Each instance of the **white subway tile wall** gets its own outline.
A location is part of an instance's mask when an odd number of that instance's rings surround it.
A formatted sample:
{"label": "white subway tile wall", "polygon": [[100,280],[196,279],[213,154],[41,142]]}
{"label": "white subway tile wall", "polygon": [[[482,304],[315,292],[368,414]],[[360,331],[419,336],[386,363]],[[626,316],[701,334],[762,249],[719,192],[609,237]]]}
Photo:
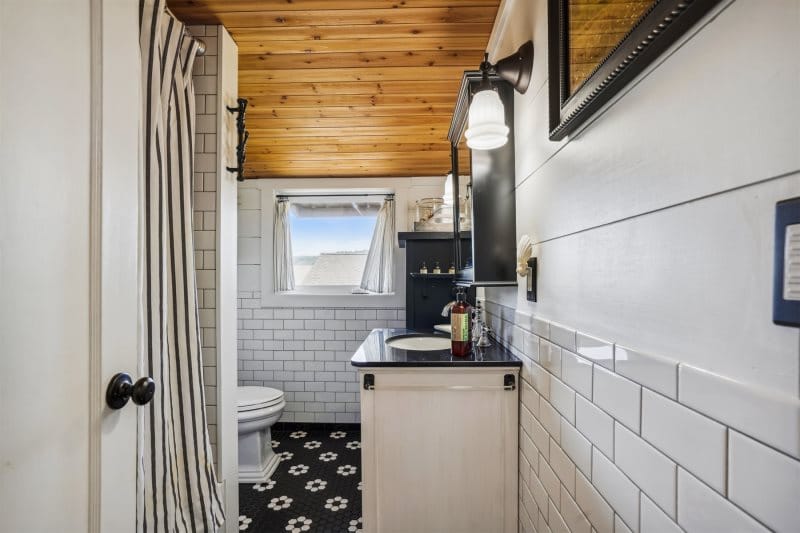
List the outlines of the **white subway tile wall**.
{"label": "white subway tile wall", "polygon": [[193,197],[193,230],[201,341],[203,360],[203,374],[205,390],[205,399],[208,421],[208,431],[213,453],[216,458],[217,425],[216,420],[216,379],[217,375],[216,362],[217,358],[216,339],[216,229],[217,109],[217,53],[216,49],[217,27],[200,25],[188,27],[191,34],[202,39],[206,45],[206,54],[196,58],[193,71],[193,80],[195,87],[196,122]]}
{"label": "white subway tile wall", "polygon": [[[601,533],[695,531],[800,531],[800,513],[795,502],[800,488],[800,452],[780,425],[800,412],[795,401],[736,383],[730,385],[739,396],[727,406],[699,392],[700,383],[729,385],[723,377],[693,368],[678,373],[679,364],[662,355],[645,355],[635,349],[616,347],[618,368],[614,370],[614,342],[600,340],[585,332],[574,332],[566,325],[555,325],[490,301],[486,305],[488,320],[498,339],[522,359],[525,366],[520,387],[522,406],[520,452],[520,527],[525,531],[594,531]],[[739,408],[752,400],[755,405],[781,407],[761,410],[757,421],[750,413],[741,416]],[[509,342],[512,330],[523,338],[522,348]],[[728,392],[721,385],[713,390]]]}
{"label": "white subway tile wall", "polygon": [[272,387],[284,391],[286,405],[281,421],[308,423],[356,423],[360,422],[359,386],[356,369],[349,364],[351,357],[372,329],[379,328],[405,327],[405,310],[401,308],[368,309],[308,308],[262,308],[260,292],[240,291],[238,305],[238,384]]}

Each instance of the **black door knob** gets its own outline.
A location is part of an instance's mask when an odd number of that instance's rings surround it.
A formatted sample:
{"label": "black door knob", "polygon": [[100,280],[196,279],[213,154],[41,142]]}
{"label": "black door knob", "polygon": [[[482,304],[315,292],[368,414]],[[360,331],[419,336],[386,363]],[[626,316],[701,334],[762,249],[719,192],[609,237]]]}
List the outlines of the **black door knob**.
{"label": "black door knob", "polygon": [[145,405],[153,398],[155,391],[155,382],[149,377],[143,377],[139,379],[134,383],[130,375],[126,373],[118,373],[111,379],[106,392],[106,401],[108,406],[112,409],[120,409],[125,406],[131,398],[136,405]]}
{"label": "black door knob", "polygon": [[153,379],[149,377],[142,377],[134,383],[131,398],[134,403],[141,406],[150,402],[154,396],[155,390],[155,383]]}

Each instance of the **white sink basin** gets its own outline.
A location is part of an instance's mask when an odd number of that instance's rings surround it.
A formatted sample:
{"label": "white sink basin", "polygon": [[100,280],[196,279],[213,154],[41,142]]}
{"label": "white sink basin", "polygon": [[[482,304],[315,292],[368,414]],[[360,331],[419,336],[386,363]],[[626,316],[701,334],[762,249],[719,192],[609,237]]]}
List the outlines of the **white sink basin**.
{"label": "white sink basin", "polygon": [[449,335],[451,334],[452,328],[450,324],[439,324],[434,326],[434,330],[440,331]]}
{"label": "white sink basin", "polygon": [[440,336],[415,335],[413,336],[406,336],[394,338],[387,340],[385,344],[390,347],[398,349],[416,351],[426,351],[449,350],[451,347],[451,342],[449,338]]}

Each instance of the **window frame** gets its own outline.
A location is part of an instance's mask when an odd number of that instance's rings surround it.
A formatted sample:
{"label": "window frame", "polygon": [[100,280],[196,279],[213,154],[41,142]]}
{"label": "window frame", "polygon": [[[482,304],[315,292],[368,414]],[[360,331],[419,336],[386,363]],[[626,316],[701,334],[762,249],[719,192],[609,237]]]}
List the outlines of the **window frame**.
{"label": "window frame", "polygon": [[314,307],[337,308],[370,308],[401,307],[405,305],[405,250],[399,247],[399,243],[395,240],[394,292],[390,294],[351,294],[352,286],[337,285],[315,286],[312,291],[300,290],[288,292],[274,292],[274,266],[273,261],[275,200],[279,192],[294,191],[307,191],[311,193],[345,191],[363,191],[378,194],[385,194],[392,190],[395,197],[396,210],[395,214],[397,231],[407,226],[408,189],[412,178],[400,179],[373,178],[323,179],[265,180],[259,183],[261,207],[261,246],[260,255],[261,307]]}

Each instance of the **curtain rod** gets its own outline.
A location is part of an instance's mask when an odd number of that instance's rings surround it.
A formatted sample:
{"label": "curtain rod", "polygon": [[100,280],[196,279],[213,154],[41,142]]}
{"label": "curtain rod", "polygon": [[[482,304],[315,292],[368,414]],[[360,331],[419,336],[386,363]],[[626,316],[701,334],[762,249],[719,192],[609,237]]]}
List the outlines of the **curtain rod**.
{"label": "curtain rod", "polygon": [[[204,41],[198,38],[191,34],[186,25],[184,25],[184,34],[188,36],[198,43],[198,47],[196,53],[197,56],[204,56],[206,49],[206,45]],[[173,12],[165,5],[164,9],[165,13],[177,21],[180,22]]]}
{"label": "curtain rod", "polygon": [[279,199],[298,198],[329,197],[375,197],[394,198],[395,193],[355,193],[347,194],[343,193],[339,194],[311,193],[292,193],[288,194],[279,194],[275,196]]}

